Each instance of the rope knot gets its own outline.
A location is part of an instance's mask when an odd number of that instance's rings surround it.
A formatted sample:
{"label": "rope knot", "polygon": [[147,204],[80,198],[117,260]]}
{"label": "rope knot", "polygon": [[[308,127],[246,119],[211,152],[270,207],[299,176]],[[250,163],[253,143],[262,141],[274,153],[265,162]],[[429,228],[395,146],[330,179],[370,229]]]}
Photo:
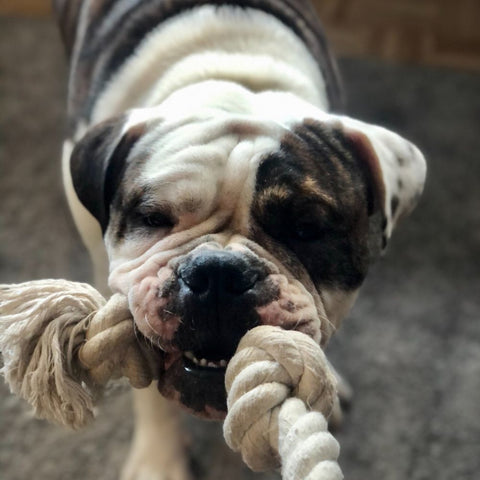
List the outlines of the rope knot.
{"label": "rope knot", "polygon": [[[331,414],[336,394],[335,378],[329,369],[323,352],[315,341],[303,333],[283,330],[277,327],[261,326],[250,331],[242,338],[235,355],[229,363],[226,374],[226,386],[228,393],[228,414],[224,424],[224,435],[227,443],[234,451],[241,451],[243,459],[251,469],[258,471],[286,466],[282,445],[285,435],[280,425],[293,425],[287,399],[295,397],[304,405],[304,414],[311,410],[319,413],[323,419]],[[326,420],[320,423],[320,429],[326,431]],[[335,447],[330,453],[335,457]],[[298,431],[297,425],[292,431]]]}
{"label": "rope knot", "polygon": [[111,297],[108,302],[91,285],[60,280],[40,280],[14,285],[0,285],[0,349],[4,361],[3,374],[12,391],[28,401],[33,407],[37,416],[74,428],[85,426],[93,419],[94,403],[109,379],[126,376],[134,387],[142,388],[149,385],[152,380],[152,366],[143,354],[135,336],[134,327],[125,296],[117,294]]}

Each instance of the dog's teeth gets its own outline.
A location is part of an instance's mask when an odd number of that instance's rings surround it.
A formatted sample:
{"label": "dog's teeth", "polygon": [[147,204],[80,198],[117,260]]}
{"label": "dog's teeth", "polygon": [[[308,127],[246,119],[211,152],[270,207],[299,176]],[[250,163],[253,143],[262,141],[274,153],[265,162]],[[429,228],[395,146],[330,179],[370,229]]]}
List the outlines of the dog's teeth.
{"label": "dog's teeth", "polygon": [[184,357],[188,359],[196,365],[204,367],[215,368],[225,368],[227,365],[227,360],[222,359],[224,360],[213,361],[205,359],[206,358],[199,359],[194,355],[193,351],[187,351],[183,353]]}
{"label": "dog's teeth", "polygon": [[198,365],[201,363],[195,356],[192,351],[186,351],[188,352],[184,352],[184,356],[195,364]]}

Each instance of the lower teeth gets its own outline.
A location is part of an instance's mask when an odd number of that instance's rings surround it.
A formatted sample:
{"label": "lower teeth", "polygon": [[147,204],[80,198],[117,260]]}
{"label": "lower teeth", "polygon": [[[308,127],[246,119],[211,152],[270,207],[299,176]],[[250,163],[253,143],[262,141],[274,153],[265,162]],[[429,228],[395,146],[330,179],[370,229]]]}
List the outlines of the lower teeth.
{"label": "lower teeth", "polygon": [[195,364],[203,367],[218,368],[224,368],[228,365],[226,360],[215,361],[217,362],[205,360],[204,358],[200,360],[195,357],[192,352],[186,352],[185,351],[184,356]]}

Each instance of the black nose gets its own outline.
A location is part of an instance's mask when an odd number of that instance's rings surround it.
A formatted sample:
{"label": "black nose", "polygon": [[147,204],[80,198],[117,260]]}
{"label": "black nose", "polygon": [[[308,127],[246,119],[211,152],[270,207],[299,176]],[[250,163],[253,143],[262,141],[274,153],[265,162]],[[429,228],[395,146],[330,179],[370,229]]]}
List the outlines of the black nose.
{"label": "black nose", "polygon": [[183,263],[178,273],[180,278],[193,294],[200,296],[211,297],[228,295],[232,295],[236,296],[241,295],[251,289],[256,284],[259,275],[255,268],[249,265],[247,261],[237,252],[206,250],[192,257]]}

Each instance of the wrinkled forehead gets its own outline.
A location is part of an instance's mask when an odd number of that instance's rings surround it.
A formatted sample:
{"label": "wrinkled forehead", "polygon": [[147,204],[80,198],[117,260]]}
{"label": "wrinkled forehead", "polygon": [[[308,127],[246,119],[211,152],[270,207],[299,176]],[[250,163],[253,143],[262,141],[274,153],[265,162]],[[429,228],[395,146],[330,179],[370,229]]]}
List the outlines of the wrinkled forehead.
{"label": "wrinkled forehead", "polygon": [[130,154],[122,187],[124,195],[131,197],[141,195],[162,200],[166,203],[177,204],[182,203],[184,209],[189,210],[219,201],[224,204],[253,185],[259,165],[264,157],[279,150],[282,137],[285,133],[285,128],[273,122],[258,121],[246,116],[217,116],[213,118],[188,118],[169,122],[163,121],[150,122],[145,134],[135,145]]}
{"label": "wrinkled forehead", "polygon": [[205,115],[201,117],[152,121],[131,151],[122,188],[122,197],[132,204],[140,199],[144,203],[151,201],[153,206],[166,207],[178,216],[185,213],[202,212],[202,217],[218,209],[229,210],[241,202],[245,207],[253,201],[257,207],[269,204],[298,203],[298,199],[326,204],[333,209],[350,209],[358,202],[357,189],[364,187],[358,167],[349,153],[350,147],[346,138],[339,130],[332,129],[319,122],[292,121],[285,125],[264,118],[260,120],[249,115],[219,114],[217,110],[214,116]]}

